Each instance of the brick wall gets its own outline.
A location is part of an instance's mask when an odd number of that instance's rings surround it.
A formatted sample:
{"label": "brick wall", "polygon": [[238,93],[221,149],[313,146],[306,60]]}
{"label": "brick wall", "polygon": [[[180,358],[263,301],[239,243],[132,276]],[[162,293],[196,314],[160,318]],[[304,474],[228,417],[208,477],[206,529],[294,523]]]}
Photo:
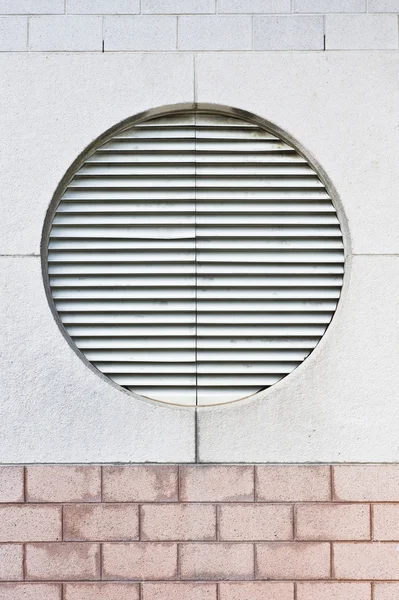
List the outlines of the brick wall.
{"label": "brick wall", "polygon": [[398,22],[399,0],[0,0],[0,51],[172,51],[329,50],[398,49]]}
{"label": "brick wall", "polygon": [[135,466],[13,466],[0,468],[0,599],[5,600],[180,600],[393,600],[399,597],[399,465],[339,466],[206,466]]}

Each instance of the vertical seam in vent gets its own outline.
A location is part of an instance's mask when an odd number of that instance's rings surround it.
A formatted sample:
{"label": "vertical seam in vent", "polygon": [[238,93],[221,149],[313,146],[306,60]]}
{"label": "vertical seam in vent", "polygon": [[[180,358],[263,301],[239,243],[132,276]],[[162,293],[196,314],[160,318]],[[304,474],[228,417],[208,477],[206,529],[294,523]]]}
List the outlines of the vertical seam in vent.
{"label": "vertical seam in vent", "polygon": [[195,403],[198,407],[198,267],[197,244],[197,125],[197,111],[194,111],[194,257],[195,261],[194,265],[195,271]]}

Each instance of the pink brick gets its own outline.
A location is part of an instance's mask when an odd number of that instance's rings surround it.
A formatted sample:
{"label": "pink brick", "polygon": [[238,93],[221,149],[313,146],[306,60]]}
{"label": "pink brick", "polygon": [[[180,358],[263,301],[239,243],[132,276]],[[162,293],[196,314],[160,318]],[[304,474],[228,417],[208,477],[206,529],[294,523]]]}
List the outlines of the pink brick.
{"label": "pink brick", "polygon": [[294,600],[294,583],[266,582],[240,582],[238,583],[221,583],[219,589],[219,600]]}
{"label": "pink brick", "polygon": [[19,466],[0,466],[0,502],[24,502],[24,468]]}
{"label": "pink brick", "polygon": [[341,579],[365,579],[369,580],[378,579],[399,579],[399,555],[397,543],[354,543],[340,543],[334,544],[334,565],[336,578]]}
{"label": "pink brick", "polygon": [[70,541],[87,540],[95,541],[128,540],[138,540],[139,534],[139,506],[132,504],[101,504],[97,505],[89,504],[78,504],[64,506],[64,540]]}
{"label": "pink brick", "polygon": [[398,600],[399,596],[399,583],[374,583],[374,595],[373,600]]}
{"label": "pink brick", "polygon": [[366,540],[370,539],[370,505],[352,504],[312,504],[310,505],[298,505],[296,511],[296,525],[297,539],[308,540]]}
{"label": "pink brick", "polygon": [[374,538],[375,540],[390,541],[395,541],[399,540],[399,504],[377,504],[373,506],[373,512]]}
{"label": "pink brick", "polygon": [[32,466],[27,468],[27,501],[32,502],[96,502],[100,500],[101,496],[101,472],[100,467],[84,466]]}
{"label": "pink brick", "polygon": [[293,539],[293,511],[292,507],[288,505],[246,504],[242,505],[222,505],[219,510],[220,512],[220,521],[219,528],[221,540],[232,541],[271,540],[288,540]]}
{"label": "pink brick", "polygon": [[311,582],[307,583],[298,583],[297,592],[297,600],[371,600],[371,585],[368,583],[362,583]]}
{"label": "pink brick", "polygon": [[269,543],[257,544],[256,551],[256,569],[257,577],[263,579],[323,579],[330,577],[330,544],[326,543],[311,543],[307,542],[275,543]]}
{"label": "pink brick", "polygon": [[330,474],[330,467],[324,466],[258,466],[256,469],[257,500],[264,501],[328,501],[331,497]]}
{"label": "pink brick", "polygon": [[34,584],[30,583],[26,584],[19,584],[7,583],[5,584],[0,584],[0,596],[1,600],[61,600],[61,586],[57,584]]}
{"label": "pink brick", "polygon": [[190,583],[182,583],[161,583],[157,584],[153,583],[147,583],[143,585],[142,600],[217,600],[217,595],[216,584]]}
{"label": "pink brick", "polygon": [[180,486],[181,500],[186,501],[221,501],[230,502],[253,501],[254,497],[254,478],[253,467],[249,466],[204,466],[185,466],[181,468],[180,475]]}
{"label": "pink brick", "polygon": [[212,505],[202,504],[148,504],[141,507],[141,528],[143,540],[165,541],[194,540],[216,540],[216,507]]}
{"label": "pink brick", "polygon": [[247,580],[253,577],[254,560],[253,545],[249,544],[208,543],[194,544],[180,544],[180,570],[182,579],[201,580],[217,580],[221,579],[228,580]]}
{"label": "pink brick", "polygon": [[22,545],[12,544],[0,544],[0,580],[23,580],[23,549]]}
{"label": "pink brick", "polygon": [[44,543],[42,544],[28,544],[26,547],[26,565],[27,579],[36,580],[42,580],[46,579],[51,580],[91,580],[99,578],[99,545],[86,543]]}
{"label": "pink brick", "polygon": [[152,502],[150,501],[162,502],[177,501],[178,497],[178,468],[175,466],[146,466],[126,466],[104,467],[103,472],[103,499],[107,502],[113,501],[122,502]]}
{"label": "pink brick", "polygon": [[103,549],[103,579],[110,579],[153,580],[174,579],[177,577],[177,544],[155,543],[143,543],[126,543],[104,544]]}
{"label": "pink brick", "polygon": [[334,467],[334,476],[335,498],[339,500],[366,501],[399,501],[399,465],[366,465],[362,466],[342,465]]}
{"label": "pink brick", "polygon": [[139,600],[139,584],[133,583],[69,583],[65,585],[64,600]]}
{"label": "pink brick", "polygon": [[0,506],[0,541],[5,542],[44,541],[53,541],[60,540],[62,535],[61,512],[61,507],[55,506],[30,505],[18,505],[6,505]]}

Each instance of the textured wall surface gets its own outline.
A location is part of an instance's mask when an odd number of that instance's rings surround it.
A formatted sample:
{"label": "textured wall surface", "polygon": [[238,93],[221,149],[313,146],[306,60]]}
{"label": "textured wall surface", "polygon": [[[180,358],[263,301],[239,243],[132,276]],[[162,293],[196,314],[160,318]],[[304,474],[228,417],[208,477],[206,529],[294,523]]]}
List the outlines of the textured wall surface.
{"label": "textured wall surface", "polygon": [[145,51],[294,50],[398,49],[398,20],[399,4],[397,0],[99,0],[0,0],[0,51]]}
{"label": "textured wall surface", "polygon": [[[399,596],[399,465],[336,464],[399,462],[399,328],[399,202],[399,79],[398,24],[399,0],[0,0],[0,465],[0,486],[0,600],[397,600]],[[337,314],[325,337],[306,362],[282,382],[253,398],[225,406],[193,410],[154,403],[114,387],[87,367],[63,338],[47,303],[41,270],[41,245],[44,217],[59,183],[78,155],[106,130],[126,118],[165,104],[214,103],[250,111],[285,131],[318,163],[330,179],[345,239],[346,262],[345,283]],[[43,465],[39,463],[93,463],[82,466]],[[166,463],[126,465],[113,463]]]}
{"label": "textured wall surface", "polygon": [[[2,113],[0,121],[0,304],[1,322],[0,463],[162,462],[382,462],[399,460],[399,405],[396,398],[399,387],[399,331],[395,324],[399,319],[399,227],[397,158],[399,154],[399,53],[394,51],[340,52],[231,52],[193,54],[189,53],[0,53],[0,102]],[[98,136],[123,119],[158,106],[196,101],[238,107],[270,121],[298,141],[326,172],[336,191],[336,208],[343,227],[346,257],[345,278],[342,296],[331,327],[308,359],[284,380],[252,398],[227,405],[200,409],[182,408],[151,402],[115,387],[88,368],[68,344],[56,324],[47,301],[41,271],[40,245],[46,212],[59,183],[74,160]]]}
{"label": "textured wall surface", "polygon": [[81,467],[37,466],[0,468],[0,596],[2,600],[188,600],[392,600],[399,594],[399,565],[397,555],[399,536],[399,466],[328,466],[142,466],[92,466]]}
{"label": "textured wall surface", "polygon": [[[84,0],[0,0],[0,320],[1,377],[0,382],[0,463],[71,463],[112,462],[207,463],[386,462],[399,460],[399,405],[396,398],[399,387],[399,295],[399,214],[398,207],[399,103],[398,0]],[[334,200],[343,229],[346,257],[344,288],[334,320],[318,347],[301,366],[279,383],[249,399],[227,405],[193,410],[149,401],[111,385],[86,366],[64,339],[47,302],[41,270],[41,245],[44,219],[56,189],[73,162],[97,137],[122,120],[159,106],[197,102],[224,105],[248,111],[280,127],[325,173],[335,191]]]}

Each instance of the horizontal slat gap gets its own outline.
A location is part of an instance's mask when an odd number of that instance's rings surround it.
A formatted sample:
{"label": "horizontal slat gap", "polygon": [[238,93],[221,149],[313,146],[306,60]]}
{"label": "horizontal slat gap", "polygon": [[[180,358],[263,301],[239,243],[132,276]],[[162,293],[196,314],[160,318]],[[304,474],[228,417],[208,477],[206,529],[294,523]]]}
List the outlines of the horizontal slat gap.
{"label": "horizontal slat gap", "polygon": [[236,362],[240,363],[244,362],[255,363],[270,363],[300,362],[306,357],[309,350],[303,349],[256,350],[252,349],[246,349],[234,350],[230,348],[226,350],[222,349],[218,350],[200,350],[196,360],[194,351],[182,349],[174,350],[169,348],[161,349],[147,349],[144,355],[140,349],[109,349],[87,349],[87,358],[95,362],[122,362],[134,366],[141,363],[146,360],[150,361],[157,368],[158,363],[165,364],[165,363],[174,364],[177,362],[182,362],[191,364],[196,362],[199,364],[205,363],[216,364]]}
{"label": "horizontal slat gap", "polygon": [[[250,313],[265,314],[276,311],[285,313],[298,312],[333,312],[337,306],[335,301],[319,299],[315,300],[295,300],[287,299],[256,301],[249,299],[244,302],[226,301],[202,301],[197,304],[198,315],[216,314],[230,312],[235,314]],[[181,300],[173,301],[155,300],[148,303],[138,300],[121,298],[105,302],[101,299],[81,300],[56,300],[57,309],[64,312],[73,310],[78,313],[103,311],[122,312],[150,312],[160,313],[180,311],[178,313],[191,312],[196,309],[196,303]]]}
{"label": "horizontal slat gap", "polygon": [[[196,183],[206,179],[228,180],[234,182],[243,179],[244,181],[262,179],[298,179],[305,178],[314,179],[320,182],[320,187],[324,186],[315,173],[310,172],[288,173],[290,172],[273,174],[261,173],[241,173],[232,171],[231,173],[222,173],[218,172],[214,174],[199,173],[195,172],[195,177]],[[74,180],[95,179],[100,182],[104,180],[119,178],[129,180],[148,181],[149,179],[157,181],[159,179],[178,179],[183,181],[187,180],[192,181],[194,173],[186,173],[182,172],[177,174],[168,173],[170,174],[151,172],[150,174],[140,173],[114,173],[108,172],[103,174],[99,173],[93,173],[87,172],[83,173],[80,171],[74,176]],[[67,187],[75,187],[71,185]]]}
{"label": "horizontal slat gap", "polygon": [[212,375],[193,375],[185,374],[181,375],[171,374],[159,374],[155,377],[151,376],[139,375],[110,374],[109,376],[112,380],[121,385],[138,387],[150,385],[155,388],[160,387],[190,386],[195,387],[207,386],[216,387],[228,387],[233,386],[236,388],[245,387],[249,385],[256,385],[262,387],[266,385],[270,385],[278,381],[285,374],[267,374],[260,376],[252,376],[240,374],[236,376],[228,375],[221,375],[212,377]]}
{"label": "horizontal slat gap", "polygon": [[234,204],[252,202],[261,205],[273,201],[281,203],[292,202],[300,203],[309,202],[317,202],[331,200],[325,189],[320,187],[313,187],[300,192],[297,187],[291,186],[281,190],[266,188],[260,190],[244,188],[239,189],[233,188],[222,189],[218,188],[211,191],[204,189],[193,189],[186,187],[171,188],[167,187],[157,189],[151,188],[131,189],[121,188],[116,190],[100,188],[87,188],[83,187],[79,189],[69,188],[65,191],[62,201],[80,201],[91,202],[116,201],[125,202],[129,201],[153,203],[160,202],[164,203],[177,202],[194,202],[195,195],[201,201],[200,206],[212,205],[227,202]]}
{"label": "horizontal slat gap", "polygon": [[[195,373],[196,369],[196,361],[179,364],[172,362],[159,362],[155,363],[151,362],[116,362],[111,360],[109,361],[95,361],[94,363],[97,368],[105,373],[119,374],[124,373],[177,373],[181,372],[190,373]],[[299,361],[259,361],[254,363],[236,362],[233,364],[229,361],[200,362],[200,373],[217,373],[226,369],[226,372],[231,373],[247,372],[251,374],[276,373],[285,373],[289,372],[299,364]]]}
{"label": "horizontal slat gap", "polygon": [[195,287],[199,289],[216,288],[224,289],[239,288],[249,289],[254,287],[279,289],[293,287],[298,288],[319,287],[340,288],[342,284],[342,277],[336,276],[325,277],[314,275],[295,276],[289,275],[282,275],[278,278],[246,275],[238,276],[231,278],[227,276],[219,276],[215,279],[199,276],[196,281],[194,276],[185,278],[158,276],[147,277],[147,279],[110,273],[106,276],[98,274],[84,275],[70,275],[66,274],[54,275],[50,278],[50,286],[59,288],[66,287],[105,287],[146,288],[166,288]]}
{"label": "horizontal slat gap", "polygon": [[287,147],[291,149],[288,145],[283,142],[278,138],[267,134],[241,138],[237,137],[233,138],[228,136],[224,137],[219,136],[215,137],[202,135],[207,129],[199,129],[195,134],[196,128],[192,128],[186,127],[185,129],[188,135],[161,137],[151,136],[146,137],[142,136],[138,137],[127,134],[123,135],[116,135],[102,146],[98,150],[122,143],[128,144],[133,142],[147,144],[156,143],[160,145],[165,144],[172,144],[176,142],[191,142],[195,139],[195,147],[196,151],[201,148],[202,144],[213,142],[216,144],[232,144],[237,146],[241,144],[248,145],[275,144],[283,148]]}
{"label": "horizontal slat gap", "polygon": [[266,149],[250,150],[246,148],[245,150],[237,148],[236,150],[222,148],[218,149],[214,148],[205,149],[197,148],[195,151],[194,148],[168,148],[167,150],[158,148],[127,148],[112,146],[104,146],[97,149],[96,153],[102,154],[105,153],[125,155],[140,155],[144,154],[153,155],[185,155],[194,156],[198,161],[198,157],[211,155],[222,156],[226,155],[230,157],[244,153],[252,157],[260,155],[275,154],[279,155],[283,153],[297,156],[296,151],[292,148],[283,146]]}
{"label": "horizontal slat gap", "polygon": [[[165,276],[169,274],[192,274],[196,271],[191,263],[134,263],[122,264],[117,262],[104,264],[76,263],[64,263],[56,262],[50,264],[48,271],[50,275],[59,275],[124,274],[133,276],[142,275],[156,275],[161,274]],[[237,264],[229,263],[229,275],[249,275],[253,274],[266,276],[271,274],[282,275],[342,275],[343,271],[343,265],[323,264],[272,265],[246,264],[239,263]],[[226,263],[200,263],[196,272],[202,276],[222,276],[226,274]]]}
{"label": "horizontal slat gap", "polygon": [[[96,324],[110,324],[121,326],[130,324],[151,326],[179,324],[183,323],[192,324],[196,322],[196,314],[194,310],[190,312],[168,313],[149,313],[145,316],[141,313],[118,314],[96,313],[71,313],[59,312],[64,324],[79,324],[83,325]],[[284,318],[282,315],[257,313],[255,317],[253,313],[236,313],[229,315],[222,312],[216,312],[210,315],[205,314],[197,315],[197,324],[204,325],[218,324],[223,325],[236,325],[257,323],[257,325],[268,324],[276,325],[297,324],[307,326],[318,324],[328,324],[332,317],[332,313],[304,313],[299,315],[291,313],[289,317]]]}
{"label": "horizontal slat gap", "polygon": [[225,154],[221,152],[217,153],[206,153],[198,155],[191,151],[170,153],[162,151],[155,153],[147,150],[143,152],[118,151],[108,152],[104,151],[96,153],[86,159],[84,165],[141,165],[146,166],[173,165],[197,165],[201,166],[216,165],[236,166],[245,165],[307,165],[306,160],[294,152],[280,151],[266,152],[258,152],[253,155],[247,152],[240,152]]}
{"label": "horizontal slat gap", "polygon": [[174,337],[191,337],[196,335],[198,340],[211,338],[226,339],[234,338],[236,340],[250,336],[254,340],[272,336],[281,338],[292,337],[299,337],[303,339],[311,339],[324,335],[325,325],[312,325],[306,326],[281,324],[274,327],[257,325],[253,326],[232,324],[218,325],[209,325],[199,324],[196,329],[195,324],[170,324],[166,325],[156,324],[145,324],[145,326],[135,325],[104,324],[98,326],[94,324],[78,325],[67,325],[66,330],[75,339],[88,336],[93,337],[119,339],[127,337],[139,337],[144,336],[170,339],[172,343]]}

